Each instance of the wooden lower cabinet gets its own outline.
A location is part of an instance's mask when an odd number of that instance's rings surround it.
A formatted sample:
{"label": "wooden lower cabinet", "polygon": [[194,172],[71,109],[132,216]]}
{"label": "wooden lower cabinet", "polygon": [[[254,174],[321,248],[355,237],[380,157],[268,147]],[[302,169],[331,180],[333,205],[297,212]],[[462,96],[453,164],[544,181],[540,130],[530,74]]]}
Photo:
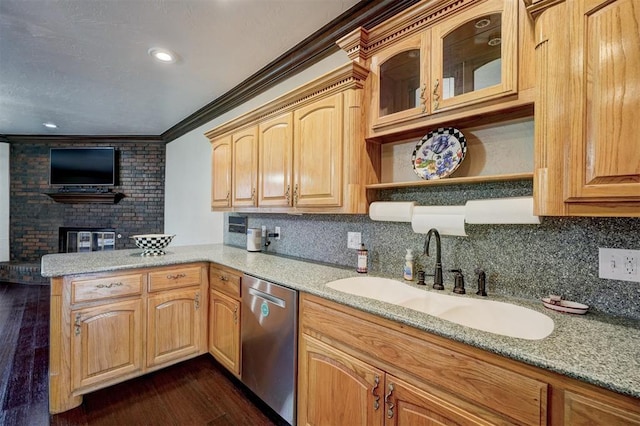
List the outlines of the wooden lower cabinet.
{"label": "wooden lower cabinet", "polygon": [[69,410],[81,404],[83,394],[124,381],[206,352],[207,348],[208,282],[207,263],[195,263],[168,267],[149,268],[118,272],[87,274],[53,278],[51,282],[50,322],[49,395],[49,411],[53,414]]}
{"label": "wooden lower cabinet", "polygon": [[148,302],[147,349],[147,366],[155,366],[183,359],[188,356],[200,353],[204,348],[205,341],[202,337],[202,332],[206,330],[206,304],[203,300],[200,288],[189,289],[165,292],[149,297]]}
{"label": "wooden lower cabinet", "polygon": [[298,425],[313,426],[349,426],[372,425],[376,426],[467,425],[600,425],[605,426],[640,425],[640,400],[619,394],[564,376],[518,362],[314,296],[301,293],[299,312]]}
{"label": "wooden lower cabinet", "polygon": [[314,426],[329,425],[383,425],[383,388],[384,372],[343,352],[324,344],[310,336],[302,335],[299,341],[299,364],[298,385],[299,389],[298,424]]}
{"label": "wooden lower cabinet", "polygon": [[143,340],[142,313],[142,303],[140,299],[126,301],[74,310],[71,315],[73,321],[71,335],[71,365],[72,385],[74,389],[86,388],[96,384],[105,384],[140,371],[143,366],[142,350]]}
{"label": "wooden lower cabinet", "polygon": [[488,421],[475,414],[482,413],[488,418],[494,417],[488,411],[461,401],[449,395],[445,399],[422,388],[412,385],[401,379],[306,335],[302,335],[300,340],[299,411],[298,423],[302,425],[316,426],[327,425],[416,426],[425,425],[476,425],[511,424],[498,418]]}
{"label": "wooden lower cabinet", "polygon": [[240,301],[232,298],[215,290],[210,290],[209,319],[209,352],[223,365],[236,376],[240,377],[241,372],[240,367]]}

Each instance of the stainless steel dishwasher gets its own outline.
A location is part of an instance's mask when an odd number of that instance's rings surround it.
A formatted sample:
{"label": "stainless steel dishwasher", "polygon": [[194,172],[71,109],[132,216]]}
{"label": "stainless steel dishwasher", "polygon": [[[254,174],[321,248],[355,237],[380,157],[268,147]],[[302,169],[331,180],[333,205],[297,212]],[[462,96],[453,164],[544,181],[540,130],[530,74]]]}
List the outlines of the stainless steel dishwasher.
{"label": "stainless steel dishwasher", "polygon": [[297,316],[298,296],[297,291],[244,274],[242,280],[241,347],[241,379],[244,384],[291,425],[295,424],[297,358]]}

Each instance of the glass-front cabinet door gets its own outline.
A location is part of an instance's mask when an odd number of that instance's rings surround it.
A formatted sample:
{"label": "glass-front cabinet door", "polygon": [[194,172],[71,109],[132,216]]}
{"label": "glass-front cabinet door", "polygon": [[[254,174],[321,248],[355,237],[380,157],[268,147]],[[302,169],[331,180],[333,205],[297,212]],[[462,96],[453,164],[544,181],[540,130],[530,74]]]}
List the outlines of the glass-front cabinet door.
{"label": "glass-front cabinet door", "polygon": [[428,33],[420,33],[390,46],[371,57],[371,70],[374,75],[372,82],[372,110],[373,126],[396,122],[422,115],[427,113],[427,100],[425,96],[428,47]]}
{"label": "glass-front cabinet door", "polygon": [[517,33],[518,2],[511,0],[488,0],[473,7],[456,14],[434,26],[431,31],[431,41],[432,67],[430,91],[432,113],[516,93],[517,89]]}

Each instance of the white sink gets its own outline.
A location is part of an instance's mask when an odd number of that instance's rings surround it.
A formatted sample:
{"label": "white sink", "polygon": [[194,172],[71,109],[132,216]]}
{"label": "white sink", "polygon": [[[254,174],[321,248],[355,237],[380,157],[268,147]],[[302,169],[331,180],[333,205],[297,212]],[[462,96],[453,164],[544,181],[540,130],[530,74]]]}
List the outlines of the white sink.
{"label": "white sink", "polygon": [[334,281],[327,284],[327,287],[346,293],[394,304],[456,323],[464,326],[505,336],[533,340],[540,340],[550,335],[554,328],[554,321],[546,315],[528,308],[503,302],[429,292],[390,279],[375,277],[354,277]]}

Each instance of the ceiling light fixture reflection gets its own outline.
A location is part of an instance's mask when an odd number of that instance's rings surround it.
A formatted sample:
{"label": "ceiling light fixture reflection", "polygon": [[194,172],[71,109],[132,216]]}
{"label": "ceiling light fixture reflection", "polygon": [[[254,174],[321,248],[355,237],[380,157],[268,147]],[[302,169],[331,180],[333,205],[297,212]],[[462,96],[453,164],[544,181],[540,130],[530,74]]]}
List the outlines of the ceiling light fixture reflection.
{"label": "ceiling light fixture reflection", "polygon": [[56,129],[58,126],[54,123],[48,122],[42,123],[46,128],[52,129]]}
{"label": "ceiling light fixture reflection", "polygon": [[163,63],[175,63],[177,60],[177,55],[173,52],[167,49],[153,47],[148,50],[148,54],[157,61]]}
{"label": "ceiling light fixture reflection", "polygon": [[491,24],[491,20],[488,18],[484,18],[480,19],[474,24],[475,28],[480,29],[484,28],[490,25]]}

